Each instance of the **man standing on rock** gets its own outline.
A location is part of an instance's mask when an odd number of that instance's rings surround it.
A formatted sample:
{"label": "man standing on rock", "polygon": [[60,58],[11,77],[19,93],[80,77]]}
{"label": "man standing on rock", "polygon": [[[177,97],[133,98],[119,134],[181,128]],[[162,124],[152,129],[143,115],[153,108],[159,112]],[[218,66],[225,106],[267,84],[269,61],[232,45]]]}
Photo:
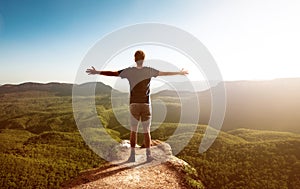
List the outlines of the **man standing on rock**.
{"label": "man standing on rock", "polygon": [[178,72],[162,72],[150,67],[143,67],[143,64],[145,57],[144,51],[139,50],[134,53],[136,65],[135,67],[130,67],[117,71],[97,71],[93,66],[92,69],[87,69],[85,73],[92,74],[98,74],[108,76],[118,76],[122,78],[126,78],[129,82],[130,86],[130,114],[131,130],[130,137],[131,149],[131,153],[128,162],[135,162],[135,149],[137,137],[138,124],[141,120],[143,128],[146,150],[147,161],[149,162],[155,159],[151,155],[150,147],[151,145],[151,137],[150,133],[151,117],[151,104],[149,96],[150,96],[150,82],[152,77],[162,76],[181,75],[185,75],[189,73],[183,69]]}

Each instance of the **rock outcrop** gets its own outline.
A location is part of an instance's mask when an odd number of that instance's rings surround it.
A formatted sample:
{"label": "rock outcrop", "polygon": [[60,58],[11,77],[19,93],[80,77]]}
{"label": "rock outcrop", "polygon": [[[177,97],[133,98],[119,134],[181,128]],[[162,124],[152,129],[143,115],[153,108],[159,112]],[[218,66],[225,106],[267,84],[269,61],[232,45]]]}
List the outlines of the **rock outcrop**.
{"label": "rock outcrop", "polygon": [[171,147],[166,143],[158,141],[153,141],[154,146],[151,146],[151,152],[155,160],[151,162],[146,162],[146,148],[136,147],[136,162],[131,163],[127,162],[130,151],[130,146],[128,141],[122,141],[122,143],[114,149],[115,153],[111,157],[111,162],[101,166],[100,168],[93,169],[83,172],[76,178],[64,184],[63,188],[83,189],[94,188],[119,188],[117,189],[128,188],[170,188],[174,189],[179,188],[191,188],[195,187],[200,188],[204,188],[201,182],[195,178],[196,172],[188,163],[172,155]]}

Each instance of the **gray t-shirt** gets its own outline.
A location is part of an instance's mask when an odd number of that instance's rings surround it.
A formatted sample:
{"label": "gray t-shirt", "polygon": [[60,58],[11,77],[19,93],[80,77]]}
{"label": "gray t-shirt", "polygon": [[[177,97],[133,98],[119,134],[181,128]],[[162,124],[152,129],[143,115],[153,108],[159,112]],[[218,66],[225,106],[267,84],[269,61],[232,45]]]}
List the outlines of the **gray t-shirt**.
{"label": "gray t-shirt", "polygon": [[157,77],[159,73],[159,71],[153,68],[147,67],[138,68],[136,67],[131,67],[121,70],[119,70],[119,75],[122,79],[124,78],[128,79],[130,86],[130,104],[133,103],[149,103],[150,87],[150,82],[152,77]]}

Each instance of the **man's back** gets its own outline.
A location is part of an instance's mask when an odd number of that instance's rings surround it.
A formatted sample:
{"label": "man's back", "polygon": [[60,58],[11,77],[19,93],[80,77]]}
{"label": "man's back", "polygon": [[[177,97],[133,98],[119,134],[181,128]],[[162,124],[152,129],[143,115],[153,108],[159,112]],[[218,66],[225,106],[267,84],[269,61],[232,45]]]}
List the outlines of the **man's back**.
{"label": "man's back", "polygon": [[152,77],[157,77],[159,73],[159,71],[155,69],[148,67],[143,67],[139,68],[135,67],[130,67],[123,70],[120,70],[119,73],[120,77],[128,79],[130,86],[130,103],[149,103],[150,87],[150,82]]}

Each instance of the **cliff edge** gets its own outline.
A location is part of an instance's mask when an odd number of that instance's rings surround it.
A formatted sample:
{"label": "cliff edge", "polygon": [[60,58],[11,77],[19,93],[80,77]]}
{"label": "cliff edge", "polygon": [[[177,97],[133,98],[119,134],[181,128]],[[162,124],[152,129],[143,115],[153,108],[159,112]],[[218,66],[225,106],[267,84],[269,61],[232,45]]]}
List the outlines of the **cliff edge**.
{"label": "cliff edge", "polygon": [[71,189],[106,188],[126,189],[129,188],[161,188],[179,189],[192,188],[205,188],[199,179],[197,179],[197,173],[188,163],[172,155],[171,147],[166,143],[158,141],[153,141],[154,145],[151,148],[152,156],[156,159],[151,162],[146,162],[145,148],[136,147],[136,162],[130,163],[126,161],[129,156],[130,148],[128,141],[123,141],[117,148],[118,153],[112,159],[112,161],[100,167],[82,172],[79,176],[63,184],[63,189]]}

